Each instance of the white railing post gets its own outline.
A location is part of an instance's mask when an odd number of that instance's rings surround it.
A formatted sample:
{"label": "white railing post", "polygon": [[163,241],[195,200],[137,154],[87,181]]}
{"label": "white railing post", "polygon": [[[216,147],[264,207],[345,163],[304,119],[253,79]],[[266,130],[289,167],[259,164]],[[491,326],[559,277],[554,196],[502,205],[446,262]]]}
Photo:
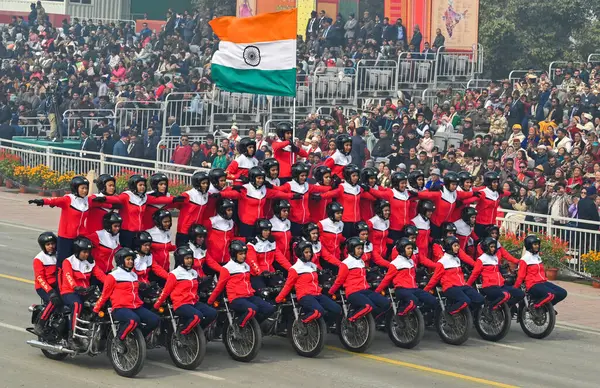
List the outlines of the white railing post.
{"label": "white railing post", "polygon": [[52,150],[49,146],[45,151],[46,155],[46,166],[50,168],[51,169],[53,168],[52,163]]}
{"label": "white railing post", "polygon": [[100,166],[99,170],[100,170],[98,174],[100,175],[106,173],[106,168],[105,161],[106,163],[106,158],[105,154],[101,154],[100,157]]}

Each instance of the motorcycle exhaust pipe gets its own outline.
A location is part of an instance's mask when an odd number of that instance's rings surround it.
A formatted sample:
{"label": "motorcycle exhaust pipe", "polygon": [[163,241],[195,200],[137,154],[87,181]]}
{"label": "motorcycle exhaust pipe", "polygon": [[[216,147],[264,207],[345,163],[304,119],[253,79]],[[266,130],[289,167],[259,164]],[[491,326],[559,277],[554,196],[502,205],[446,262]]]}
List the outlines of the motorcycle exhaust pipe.
{"label": "motorcycle exhaust pipe", "polygon": [[54,352],[70,354],[76,354],[76,351],[67,348],[63,346],[58,345],[54,345],[39,341],[35,340],[29,340],[25,342],[32,347]]}

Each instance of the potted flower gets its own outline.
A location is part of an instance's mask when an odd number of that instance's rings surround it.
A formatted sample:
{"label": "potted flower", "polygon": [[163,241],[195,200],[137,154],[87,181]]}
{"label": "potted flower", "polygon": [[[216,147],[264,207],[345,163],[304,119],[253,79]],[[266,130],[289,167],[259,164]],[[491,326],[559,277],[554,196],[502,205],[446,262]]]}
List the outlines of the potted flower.
{"label": "potted flower", "polygon": [[[518,258],[520,257],[523,249],[523,237],[511,232],[509,232],[504,235],[500,235],[499,241],[503,248],[507,251],[512,255]],[[509,261],[509,266],[511,270],[515,270],[517,265]]]}
{"label": "potted flower", "polygon": [[590,274],[590,275],[597,280],[592,282],[593,288],[600,288],[600,252],[594,251],[593,250],[581,255],[581,259],[584,266],[584,271]]}
{"label": "potted flower", "polygon": [[549,280],[556,280],[559,266],[564,263],[569,244],[559,238],[545,235],[538,235],[541,241],[540,255],[546,270],[546,275]]}
{"label": "potted flower", "polygon": [[14,178],[14,172],[16,167],[20,166],[20,159],[18,156],[5,151],[0,151],[0,175],[5,184],[7,188],[13,188],[14,186],[12,178]]}

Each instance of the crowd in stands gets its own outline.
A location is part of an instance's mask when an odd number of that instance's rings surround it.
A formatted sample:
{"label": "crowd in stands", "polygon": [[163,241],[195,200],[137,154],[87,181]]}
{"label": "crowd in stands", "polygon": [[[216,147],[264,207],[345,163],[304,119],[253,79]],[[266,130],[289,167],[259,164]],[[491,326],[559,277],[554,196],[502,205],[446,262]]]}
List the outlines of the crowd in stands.
{"label": "crowd in stands", "polygon": [[[600,147],[598,136],[600,129],[600,64],[590,63],[577,66],[570,63],[553,74],[530,71],[521,79],[492,82],[485,87],[456,92],[449,89],[438,96],[438,103],[428,104],[405,93],[385,99],[382,105],[374,103],[364,109],[337,107],[328,115],[309,114],[298,122],[295,130],[296,144],[309,154],[308,161],[316,166],[335,153],[335,136],[346,133],[352,136],[352,161],[359,166],[373,165],[379,169],[379,184],[389,186],[391,172],[422,170],[427,178],[427,188],[440,187],[445,172],[466,170],[474,176],[478,186],[484,173],[492,170],[500,173],[503,187],[513,194],[501,202],[501,208],[540,214],[530,220],[542,221],[546,215],[599,221]],[[51,25],[39,1],[27,18],[17,17],[3,29],[0,42],[0,138],[8,139],[19,133],[22,117],[44,116],[49,122],[52,133],[62,129],[65,134],[82,136],[82,149],[108,154],[156,160],[157,145],[162,131],[162,120],[157,117],[145,128],[133,123],[125,128],[102,114],[104,108],[110,111],[120,99],[144,106],[162,101],[171,92],[211,91],[210,59],[218,44],[206,20],[198,11],[178,13],[169,10],[163,31],[152,31],[145,25],[138,34],[131,24],[72,19],[59,26]],[[434,42],[425,42],[418,25],[410,34],[400,19],[391,24],[387,18],[373,17],[366,12],[358,19],[354,15],[330,17],[323,11],[313,13],[306,26],[306,39],[298,38],[298,76],[300,80],[320,66],[353,68],[359,59],[385,60],[407,51],[415,58],[428,58],[444,45],[444,37],[438,29]],[[267,128],[253,127],[242,134],[234,123],[229,132],[219,131],[197,142],[180,127],[176,117],[169,117],[167,129],[170,136],[182,136],[170,160],[182,166],[224,168],[237,157],[235,144],[245,135],[256,139],[258,160],[272,156],[271,143],[277,139]],[[72,120],[74,127],[61,129],[62,115],[66,110],[87,112],[97,109],[98,120],[94,127],[88,128],[84,120]],[[449,135],[458,135],[460,143],[447,142]]]}

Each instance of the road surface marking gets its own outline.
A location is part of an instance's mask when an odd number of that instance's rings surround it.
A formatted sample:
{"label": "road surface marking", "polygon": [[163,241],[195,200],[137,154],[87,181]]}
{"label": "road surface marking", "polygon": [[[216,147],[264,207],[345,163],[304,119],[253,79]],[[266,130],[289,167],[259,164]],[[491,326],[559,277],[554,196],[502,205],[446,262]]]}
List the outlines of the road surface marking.
{"label": "road surface marking", "polygon": [[520,347],[491,341],[487,341],[480,339],[474,338],[470,338],[469,341],[472,341],[489,345],[501,347],[516,350],[518,350],[522,351],[527,349]]}
{"label": "road surface marking", "polygon": [[333,346],[326,346],[326,348],[330,350],[376,361],[390,364],[403,367],[445,376],[459,379],[489,386],[505,388],[516,388],[517,386],[502,383],[466,375],[458,373],[411,363],[363,353],[356,353],[340,348]]}
{"label": "road surface marking", "polygon": [[3,278],[12,280],[24,283],[30,284],[34,284],[36,283],[32,280],[27,279],[10,275],[2,274],[0,274],[0,278]]}
{"label": "road surface marking", "polygon": [[28,230],[39,232],[44,232],[47,230],[38,228],[27,226],[3,222],[0,222],[0,225],[23,229]]}
{"label": "road surface marking", "polygon": [[0,247],[7,247],[7,245],[0,244]]}
{"label": "road surface marking", "polygon": [[24,328],[12,325],[2,322],[0,322],[0,327],[1,327],[12,330],[27,333],[27,332]]}
{"label": "road surface marking", "polygon": [[563,325],[561,324],[556,324],[555,326],[562,329],[574,331],[579,332],[600,336],[600,332],[596,331],[593,331],[596,329],[589,328],[593,330],[585,330],[581,328],[579,328],[583,326],[576,327]]}

